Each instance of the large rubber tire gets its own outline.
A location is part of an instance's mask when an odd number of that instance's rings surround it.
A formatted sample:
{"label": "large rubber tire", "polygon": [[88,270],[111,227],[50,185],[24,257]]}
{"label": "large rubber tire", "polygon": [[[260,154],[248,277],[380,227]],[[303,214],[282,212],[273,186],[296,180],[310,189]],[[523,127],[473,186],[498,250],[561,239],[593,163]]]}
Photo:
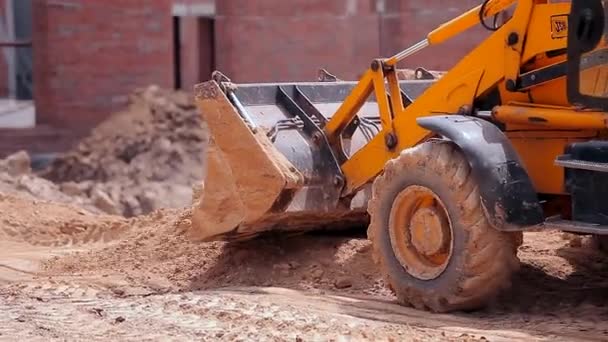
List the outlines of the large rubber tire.
{"label": "large rubber tire", "polygon": [[[401,304],[438,312],[479,309],[484,306],[502,290],[510,287],[512,273],[519,269],[517,250],[522,240],[522,234],[501,232],[493,228],[486,219],[480,200],[479,190],[466,157],[453,143],[442,141],[430,141],[404,151],[396,158],[388,162],[383,173],[373,182],[372,195],[368,208],[371,219],[367,237],[372,241],[374,259],[389,287],[396,295]],[[423,280],[408,273],[399,261],[392,247],[388,224],[393,203],[401,191],[412,185],[422,186],[431,190],[439,197],[451,222],[452,253],[442,273],[432,280]]]}

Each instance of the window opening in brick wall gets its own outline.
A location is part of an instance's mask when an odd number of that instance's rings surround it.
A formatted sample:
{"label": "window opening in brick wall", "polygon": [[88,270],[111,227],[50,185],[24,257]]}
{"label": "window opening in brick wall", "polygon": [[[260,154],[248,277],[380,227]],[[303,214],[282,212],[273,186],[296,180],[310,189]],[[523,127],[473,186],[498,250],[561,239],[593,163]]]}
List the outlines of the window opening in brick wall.
{"label": "window opening in brick wall", "polygon": [[[16,90],[16,95],[17,99],[29,100],[33,98],[32,58],[33,59],[31,46],[21,46],[16,48],[15,74]],[[15,37],[16,41],[24,42],[31,41],[32,33],[32,0],[19,0],[13,1],[14,23]]]}
{"label": "window opening in brick wall", "polygon": [[173,48],[174,78],[174,85],[175,89],[182,89],[182,78],[181,55],[181,51],[182,47],[181,40],[181,28],[180,23],[181,21],[179,16],[173,16]]}
{"label": "window opening in brick wall", "polygon": [[206,17],[202,17],[198,19],[199,55],[199,81],[208,80],[216,67],[215,54],[216,56],[215,41],[215,22],[214,18]]}
{"label": "window opening in brick wall", "polygon": [[3,69],[4,79],[0,80],[1,96],[21,100],[31,100],[33,96],[32,59],[32,49],[31,45],[32,31],[32,0],[0,0],[0,46],[2,63],[0,65]]}

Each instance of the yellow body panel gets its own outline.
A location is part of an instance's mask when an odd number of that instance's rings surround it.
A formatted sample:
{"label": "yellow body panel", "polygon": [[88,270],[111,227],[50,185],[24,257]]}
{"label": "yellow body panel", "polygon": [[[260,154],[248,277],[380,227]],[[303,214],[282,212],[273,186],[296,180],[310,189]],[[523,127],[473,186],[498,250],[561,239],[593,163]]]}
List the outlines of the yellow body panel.
{"label": "yellow body panel", "polygon": [[[495,113],[495,119],[504,123],[507,128],[507,134],[521,157],[538,192],[542,193],[559,194],[563,192],[563,169],[554,165],[555,158],[562,153],[569,142],[587,140],[606,128],[605,113],[579,113],[569,105],[566,92],[566,77],[560,77],[540,84],[536,84],[521,92],[507,91],[509,80],[515,81],[523,73],[565,61],[567,42],[567,16],[570,10],[570,3],[554,3],[537,0],[520,0],[517,4],[514,14],[506,23],[471,52],[412,103],[404,107],[400,100],[394,69],[396,64],[403,56],[404,52],[382,61],[377,61],[382,67],[370,68],[361,80],[360,86],[350,95],[327,125],[325,131],[331,142],[340,133],[340,129],[353,119],[362,102],[373,92],[379,99],[379,108],[383,130],[366,145],[342,164],[342,170],[346,178],[346,194],[353,193],[374,179],[383,169],[387,161],[397,156],[400,151],[416,145],[431,137],[432,133],[417,125],[416,119],[425,116],[464,112],[473,107],[474,101],[493,89],[497,89],[503,105]],[[480,6],[439,27],[428,35],[425,44],[430,45],[442,42],[461,33],[479,22]],[[493,15],[512,5],[513,1],[496,0],[489,3]],[[387,80],[391,95],[389,113],[384,84],[379,86],[379,78]],[[604,83],[597,81],[588,86],[596,92],[607,87],[604,76]],[[601,75],[608,74],[603,69],[597,72]]]}
{"label": "yellow body panel", "polygon": [[[564,31],[551,29],[557,22],[561,22],[564,16],[567,17],[570,10],[570,3],[557,3],[553,4],[539,4],[534,6],[530,23],[526,36],[526,45],[522,55],[522,61],[526,62],[538,55],[549,51],[553,51],[566,48],[567,42],[567,37],[563,35]],[[560,58],[565,59],[565,55]]]}
{"label": "yellow body panel", "polygon": [[578,132],[515,131],[506,133],[521,158],[525,166],[537,192],[541,193],[554,194],[565,193],[563,188],[564,180],[564,168],[553,165],[557,156],[562,154],[566,145],[573,142],[586,141],[595,136],[595,132],[584,131]]}
{"label": "yellow body panel", "polygon": [[[526,125],[530,127],[543,127],[547,129],[565,129],[570,130],[583,129],[587,130],[590,129],[601,130],[607,128],[608,114],[603,112],[589,111],[577,111],[575,108],[543,106],[535,106],[524,104],[510,104],[512,105],[499,106],[494,109],[493,116],[501,122],[509,124]],[[573,115],[577,118],[573,121]]]}

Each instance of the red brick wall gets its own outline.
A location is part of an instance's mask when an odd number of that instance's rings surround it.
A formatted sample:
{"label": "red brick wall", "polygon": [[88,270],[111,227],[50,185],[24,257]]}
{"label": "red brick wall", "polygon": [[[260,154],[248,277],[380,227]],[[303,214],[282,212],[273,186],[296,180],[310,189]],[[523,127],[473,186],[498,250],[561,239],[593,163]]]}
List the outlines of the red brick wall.
{"label": "red brick wall", "polygon": [[173,66],[171,0],[124,1],[119,0],[57,1],[34,0],[34,35],[33,39],[34,59],[34,86],[38,123],[69,128],[76,133],[85,132],[112,112],[125,104],[127,94],[137,87],[155,84],[165,87],[173,87]]}
{"label": "red brick wall", "polygon": [[[357,77],[375,57],[391,55],[419,41],[440,24],[478,5],[480,1],[470,0],[447,1],[437,0],[416,1],[392,0],[379,1],[375,0],[299,0],[287,1],[269,0],[261,1],[239,0],[223,0],[217,2],[217,18],[216,27],[218,68],[238,82],[262,81],[312,80],[317,69],[323,67],[343,78],[352,79]],[[475,28],[465,35],[438,47],[431,48],[417,56],[404,61],[403,67],[423,67],[446,70],[489,33],[481,28]],[[383,6],[383,12],[377,12]]]}
{"label": "red brick wall", "polygon": [[[418,41],[439,24],[479,4],[476,0],[443,1],[439,0],[219,0],[216,4],[215,33],[215,66],[237,82],[259,82],[315,79],[317,68],[323,67],[342,78],[353,79],[366,69],[373,58],[390,55]],[[62,1],[34,0],[34,86],[38,124],[67,130],[76,135],[82,134],[113,111],[123,106],[127,95],[133,88],[153,83],[166,87],[173,87],[173,39],[171,9],[173,3],[210,3],[214,0],[147,0],[135,1],[113,0]],[[183,17],[182,22],[181,48],[182,84],[185,90],[208,77],[204,57],[207,42],[202,39],[200,22],[195,17]],[[404,62],[403,67],[424,66],[431,69],[447,69],[487,33],[480,27],[443,46],[432,48]],[[0,57],[0,95],[6,80]],[[379,3],[384,3],[384,12],[377,12]]]}
{"label": "red brick wall", "polygon": [[[385,0],[385,10],[382,16],[382,25],[381,30],[382,38],[382,53],[386,56],[392,55],[425,38],[426,34],[445,22],[479,5],[482,1],[476,0],[460,0],[454,1],[434,0],[414,1],[392,0]],[[422,66],[428,69],[447,70],[469,51],[475,47],[490,32],[480,27],[475,27],[460,36],[434,47],[430,47],[416,55],[406,59],[402,63],[404,67],[413,68]]]}
{"label": "red brick wall", "polygon": [[[300,80],[313,80],[319,67],[323,67],[343,78],[355,79],[376,56],[387,56],[423,38],[425,34],[443,21],[451,18],[478,4],[475,0],[443,1],[438,0],[416,1],[390,0],[291,0],[223,0],[217,2],[215,29],[215,66],[238,82]],[[68,1],[62,2],[35,0],[34,77],[39,123],[88,128],[125,103],[126,95],[135,87],[155,83],[165,86],[173,86],[172,34],[170,10],[173,0],[147,0],[145,4],[115,0]],[[209,70],[203,57],[209,55],[208,44],[201,35],[202,23],[195,17],[188,16],[181,19],[182,86],[185,90],[208,77]],[[447,69],[486,34],[482,29],[475,29],[472,33],[407,60],[403,65],[408,67],[423,66],[434,69]],[[179,3],[210,3],[214,0],[174,0]],[[378,2],[384,2],[384,13],[377,13]],[[0,63],[0,92],[2,88],[2,69]]]}
{"label": "red brick wall", "polygon": [[280,1],[224,0],[217,2],[216,32],[217,42],[217,52],[216,57],[218,68],[234,80],[239,82],[262,81],[311,80],[315,79],[317,69],[323,67],[342,78],[353,78],[366,68],[379,51],[379,18],[375,11],[375,0],[302,0]]}

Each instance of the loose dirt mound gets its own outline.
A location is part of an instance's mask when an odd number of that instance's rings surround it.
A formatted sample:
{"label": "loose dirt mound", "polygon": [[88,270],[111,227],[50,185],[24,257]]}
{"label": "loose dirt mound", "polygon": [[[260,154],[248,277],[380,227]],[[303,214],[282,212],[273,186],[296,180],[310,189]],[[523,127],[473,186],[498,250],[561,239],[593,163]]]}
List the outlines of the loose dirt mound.
{"label": "loose dirt mound", "polygon": [[216,288],[227,286],[283,286],[299,289],[337,289],[369,294],[388,293],[375,271],[366,240],[341,237],[321,237],[309,235],[286,238],[268,237],[246,242],[226,244],[222,242],[194,243],[185,239],[184,230],[190,222],[188,211],[160,210],[152,214],[132,221],[131,228],[118,243],[105,248],[55,259],[45,266],[51,274],[127,274],[133,286],[147,285],[150,278],[165,278],[173,288],[181,291]]}
{"label": "loose dirt mound", "polygon": [[106,212],[134,216],[151,212],[159,208],[176,208],[188,206],[191,200],[191,187],[203,178],[203,153],[206,143],[205,129],[191,97],[185,93],[166,91],[152,85],[146,89],[132,93],[129,108],[116,114],[94,129],[91,135],[83,140],[71,151],[54,161],[50,167],[42,173],[42,176],[66,188],[69,193],[83,194],[88,197]]}

